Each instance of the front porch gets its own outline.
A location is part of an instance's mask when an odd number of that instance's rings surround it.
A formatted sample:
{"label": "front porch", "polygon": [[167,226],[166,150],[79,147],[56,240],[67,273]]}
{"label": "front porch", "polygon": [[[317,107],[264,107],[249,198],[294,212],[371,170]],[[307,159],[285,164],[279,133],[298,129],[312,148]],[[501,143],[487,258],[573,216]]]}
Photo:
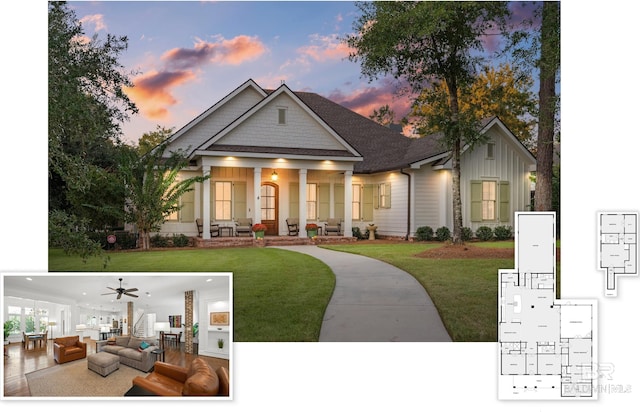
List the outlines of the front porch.
{"label": "front porch", "polygon": [[238,247],[256,247],[277,246],[308,245],[339,244],[356,242],[358,240],[354,237],[334,236],[318,236],[314,239],[306,237],[288,236],[266,236],[260,240],[253,237],[237,237],[216,237],[208,239],[204,239],[200,237],[195,237],[193,243],[194,247],[201,248],[215,248]]}

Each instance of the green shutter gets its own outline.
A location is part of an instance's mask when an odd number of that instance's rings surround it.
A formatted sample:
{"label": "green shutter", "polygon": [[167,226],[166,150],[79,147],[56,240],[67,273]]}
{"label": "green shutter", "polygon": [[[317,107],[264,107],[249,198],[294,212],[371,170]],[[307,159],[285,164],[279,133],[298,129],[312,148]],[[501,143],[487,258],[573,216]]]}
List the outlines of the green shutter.
{"label": "green shutter", "polygon": [[289,218],[299,218],[299,182],[291,182],[289,188]]}
{"label": "green shutter", "polygon": [[380,189],[380,185],[378,184],[375,185],[374,196],[374,203],[373,205],[374,209],[379,209],[380,205],[380,194],[381,196]]}
{"label": "green shutter", "polygon": [[375,199],[374,192],[374,185],[370,184],[366,184],[363,189],[363,193],[362,200],[363,204],[362,209],[363,221],[373,221],[374,197]]}
{"label": "green shutter", "polygon": [[471,181],[471,222],[478,222],[482,221],[482,181]]}
{"label": "green shutter", "polygon": [[195,194],[193,190],[185,193],[181,196],[181,203],[182,207],[180,211],[180,222],[194,222],[195,217],[194,214],[194,208]]}
{"label": "green shutter", "polygon": [[386,183],[384,184],[385,188],[386,206],[386,208],[391,208],[391,185],[390,183]]}
{"label": "green shutter", "polygon": [[508,181],[504,182],[500,182],[499,187],[500,192],[499,195],[499,215],[500,221],[505,222],[509,222],[511,217],[510,204],[510,186]]}
{"label": "green shutter", "polygon": [[334,218],[344,219],[344,185],[340,184],[334,184]]}
{"label": "green shutter", "polygon": [[318,184],[318,206],[319,204],[318,212],[318,219],[321,221],[325,221],[329,218],[330,210],[330,184]]}
{"label": "green shutter", "polygon": [[232,190],[233,192],[233,214],[232,218],[246,218],[247,209],[246,188],[246,182],[234,182]]}

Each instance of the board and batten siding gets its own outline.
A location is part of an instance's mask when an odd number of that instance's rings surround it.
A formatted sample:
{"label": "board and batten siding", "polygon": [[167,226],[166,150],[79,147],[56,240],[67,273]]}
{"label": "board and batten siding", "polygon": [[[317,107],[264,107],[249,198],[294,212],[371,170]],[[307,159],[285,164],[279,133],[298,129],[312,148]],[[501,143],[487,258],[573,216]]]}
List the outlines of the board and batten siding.
{"label": "board and batten siding", "polygon": [[[291,148],[298,147],[312,149],[345,150],[344,146],[301,107],[286,94],[282,94],[247,119],[243,123],[216,142],[218,144]],[[285,124],[279,124],[279,109],[286,109]]]}
{"label": "board and batten siding", "polygon": [[218,108],[197,124],[187,131],[178,139],[170,144],[167,149],[167,153],[180,149],[185,150],[189,148],[194,149],[198,147],[240,116],[264,98],[254,88],[247,88],[231,99],[230,101]]}
{"label": "board and batten siding", "polygon": [[[469,227],[474,231],[481,226],[495,227],[501,225],[514,226],[513,217],[515,211],[524,211],[529,210],[530,196],[529,164],[521,154],[521,148],[516,148],[511,140],[503,136],[501,132],[491,128],[487,133],[489,137],[488,143],[494,143],[494,158],[487,158],[487,144],[480,145],[462,155],[461,164],[461,181],[464,185],[461,189],[461,193],[463,220],[463,225]],[[485,181],[508,182],[509,202],[507,218],[500,216],[500,196],[498,193],[496,209],[497,219],[493,221],[487,221],[471,222],[471,181]]]}

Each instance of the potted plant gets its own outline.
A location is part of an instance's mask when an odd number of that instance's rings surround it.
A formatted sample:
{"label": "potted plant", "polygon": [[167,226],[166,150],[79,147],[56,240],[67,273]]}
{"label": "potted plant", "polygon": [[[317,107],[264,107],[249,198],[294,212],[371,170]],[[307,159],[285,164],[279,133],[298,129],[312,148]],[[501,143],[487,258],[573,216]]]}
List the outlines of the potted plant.
{"label": "potted plant", "polygon": [[256,239],[262,239],[264,238],[264,234],[267,229],[267,226],[261,223],[257,223],[252,226],[252,230],[255,234]]}
{"label": "potted plant", "polygon": [[199,330],[199,323],[195,322],[192,326],[193,344],[193,353],[196,354],[198,353],[198,341],[197,337]]}
{"label": "potted plant", "polygon": [[4,341],[7,341],[13,327],[13,322],[12,320],[8,320],[4,322]]}
{"label": "potted plant", "polygon": [[224,339],[220,338],[217,340],[219,349],[223,349],[224,345]]}
{"label": "potted plant", "polygon": [[318,229],[318,225],[314,223],[308,223],[307,225],[306,223],[305,230],[307,231],[307,235],[309,238],[313,238],[317,236]]}

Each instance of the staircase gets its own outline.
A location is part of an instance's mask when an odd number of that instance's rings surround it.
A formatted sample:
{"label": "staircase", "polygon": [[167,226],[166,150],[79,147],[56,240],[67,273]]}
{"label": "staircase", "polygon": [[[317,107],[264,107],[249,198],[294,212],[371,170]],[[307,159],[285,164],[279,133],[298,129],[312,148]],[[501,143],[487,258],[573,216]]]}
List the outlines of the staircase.
{"label": "staircase", "polygon": [[143,309],[137,309],[134,315],[135,322],[132,331],[132,335],[136,337],[146,337],[147,323],[147,318]]}

